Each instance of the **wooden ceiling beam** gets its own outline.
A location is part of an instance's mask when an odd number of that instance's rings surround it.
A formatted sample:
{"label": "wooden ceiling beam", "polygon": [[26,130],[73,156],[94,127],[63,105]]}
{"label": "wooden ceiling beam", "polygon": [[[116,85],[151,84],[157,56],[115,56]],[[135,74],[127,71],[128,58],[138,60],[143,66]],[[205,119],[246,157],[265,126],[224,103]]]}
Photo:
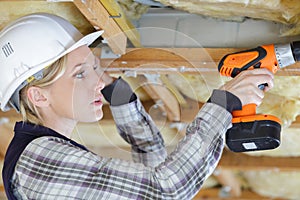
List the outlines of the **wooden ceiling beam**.
{"label": "wooden ceiling beam", "polygon": [[[190,74],[213,73],[218,73],[218,62],[227,54],[244,50],[240,48],[127,48],[125,54],[118,58],[114,59],[105,58],[101,59],[102,66],[109,72],[112,73],[135,72],[137,74],[153,73],[156,74],[185,73]],[[284,76],[300,76],[300,64],[299,62],[285,68],[279,70],[275,75]]]}
{"label": "wooden ceiling beam", "polygon": [[225,148],[218,166],[221,169],[239,170],[242,171],[252,170],[250,171],[261,170],[274,170],[275,172],[282,171],[299,171],[300,169],[300,158],[298,157],[280,157],[258,156],[251,156],[244,153],[235,153],[230,151],[226,149]]}
{"label": "wooden ceiling beam", "polygon": [[148,94],[156,103],[155,104],[160,108],[162,112],[166,114],[169,121],[180,121],[181,119],[180,106],[175,95],[165,86],[160,78],[161,77],[156,77],[155,80],[149,80],[148,78],[141,84],[143,88]]}
{"label": "wooden ceiling beam", "polygon": [[110,15],[106,9],[101,3],[99,0],[73,0],[73,3],[94,27],[97,30],[104,30],[104,32],[102,36],[108,43],[108,44],[114,53],[117,54],[121,55],[125,53],[127,44],[127,38],[123,31],[114,20],[112,16]]}
{"label": "wooden ceiling beam", "polygon": [[101,3],[105,8],[110,15],[110,17],[114,19],[114,20],[125,34],[133,45],[135,47],[141,47],[140,39],[140,35],[133,24],[128,20],[118,3],[114,0],[99,0]]}
{"label": "wooden ceiling beam", "polygon": [[275,198],[265,197],[255,193],[253,191],[249,190],[242,190],[241,194],[239,197],[227,196],[223,194],[223,196],[221,190],[223,188],[202,188],[198,193],[193,199],[194,200],[236,200],[271,200],[269,199],[276,200],[284,200],[281,198]]}

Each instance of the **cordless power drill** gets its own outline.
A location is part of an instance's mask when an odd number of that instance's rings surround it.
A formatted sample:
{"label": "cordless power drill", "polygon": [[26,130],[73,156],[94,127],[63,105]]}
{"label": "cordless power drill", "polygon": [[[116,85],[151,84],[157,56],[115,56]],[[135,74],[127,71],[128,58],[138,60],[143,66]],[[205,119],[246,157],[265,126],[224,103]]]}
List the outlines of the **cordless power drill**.
{"label": "cordless power drill", "polygon": [[[243,105],[242,110],[233,111],[232,127],[226,132],[226,144],[231,151],[238,152],[265,150],[277,148],[280,144],[281,120],[274,116],[265,114],[256,114],[256,104]],[[224,56],[219,63],[218,69],[222,75],[234,77],[242,71],[245,70],[249,70],[257,68],[266,68],[275,74],[280,69],[295,63],[295,62],[300,61],[300,41],[299,41],[288,44],[268,45],[260,46],[256,48],[229,54]],[[258,86],[261,90],[267,85],[267,84],[263,84]]]}

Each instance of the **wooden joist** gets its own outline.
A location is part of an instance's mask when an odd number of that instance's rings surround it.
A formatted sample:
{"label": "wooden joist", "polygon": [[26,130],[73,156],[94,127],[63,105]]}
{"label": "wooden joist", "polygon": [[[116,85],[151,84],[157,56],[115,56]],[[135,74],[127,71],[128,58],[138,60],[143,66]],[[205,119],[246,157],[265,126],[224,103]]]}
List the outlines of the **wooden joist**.
{"label": "wooden joist", "polygon": [[257,156],[253,156],[247,155],[243,153],[236,153],[226,150],[223,151],[222,157],[218,165],[218,166],[221,169],[239,170],[243,171],[248,170],[254,171],[252,170],[274,170],[275,172],[284,171],[300,171],[300,158],[298,157],[279,157]]}
{"label": "wooden joist", "polygon": [[[243,50],[239,48],[132,48],[128,48],[125,54],[119,58],[115,59],[102,59],[102,65],[111,73],[120,73],[128,71],[133,71],[138,74],[150,73],[159,74],[182,73],[192,74],[211,73],[218,73],[218,62],[227,54]],[[275,75],[285,76],[300,75],[300,63],[296,63],[296,64],[289,66],[278,71]]]}
{"label": "wooden joist", "polygon": [[157,82],[147,82],[147,81],[143,84],[143,88],[151,97],[161,109],[167,116],[170,121],[180,121],[180,109],[179,104],[175,96],[165,87],[164,86],[160,80],[157,80]]}
{"label": "wooden joist", "polygon": [[127,42],[127,38],[123,31],[120,28],[115,22],[114,20],[108,12],[104,7],[99,0],[91,0],[87,1],[79,0],[74,0],[73,3],[94,27],[97,30],[104,30],[104,32],[102,36],[108,43],[108,44],[112,50],[115,54],[120,54],[120,55],[125,53]]}
{"label": "wooden joist", "polygon": [[285,200],[281,198],[275,198],[265,197],[258,194],[250,190],[242,190],[241,195],[238,197],[237,197],[222,195],[221,188],[210,188],[206,189],[201,189],[197,195],[192,199],[195,200],[272,200]]}
{"label": "wooden joist", "polygon": [[139,33],[134,26],[127,18],[122,10],[118,4],[115,0],[99,0],[101,3],[105,8],[110,15],[110,18],[113,18],[114,20],[125,34],[128,38],[131,43],[132,43],[134,47],[141,47],[140,39],[140,35]]}

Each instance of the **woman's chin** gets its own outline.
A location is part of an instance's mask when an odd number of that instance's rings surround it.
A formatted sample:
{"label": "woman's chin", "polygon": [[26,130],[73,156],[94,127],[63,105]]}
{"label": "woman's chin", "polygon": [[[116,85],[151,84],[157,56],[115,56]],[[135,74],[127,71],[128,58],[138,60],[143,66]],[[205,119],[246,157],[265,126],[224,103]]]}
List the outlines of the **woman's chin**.
{"label": "woman's chin", "polygon": [[95,113],[95,117],[96,119],[94,120],[98,121],[102,119],[103,117],[103,112],[101,108],[99,111],[98,109]]}

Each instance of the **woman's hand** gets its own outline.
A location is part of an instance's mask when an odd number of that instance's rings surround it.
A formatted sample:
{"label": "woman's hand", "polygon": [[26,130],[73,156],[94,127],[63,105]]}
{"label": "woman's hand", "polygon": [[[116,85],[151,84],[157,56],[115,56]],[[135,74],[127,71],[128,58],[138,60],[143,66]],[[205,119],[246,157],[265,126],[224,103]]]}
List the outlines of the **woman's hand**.
{"label": "woman's hand", "polygon": [[[261,69],[256,69],[243,71],[234,78],[226,83],[220,88],[218,89],[225,90],[229,92],[230,92],[239,98],[243,106],[247,104],[253,103],[257,105],[260,105],[264,96],[264,93],[272,88],[274,84],[273,83],[274,74],[267,69],[265,68],[259,68]],[[265,83],[268,85],[266,86],[265,86],[264,90],[259,89],[258,86]]]}

